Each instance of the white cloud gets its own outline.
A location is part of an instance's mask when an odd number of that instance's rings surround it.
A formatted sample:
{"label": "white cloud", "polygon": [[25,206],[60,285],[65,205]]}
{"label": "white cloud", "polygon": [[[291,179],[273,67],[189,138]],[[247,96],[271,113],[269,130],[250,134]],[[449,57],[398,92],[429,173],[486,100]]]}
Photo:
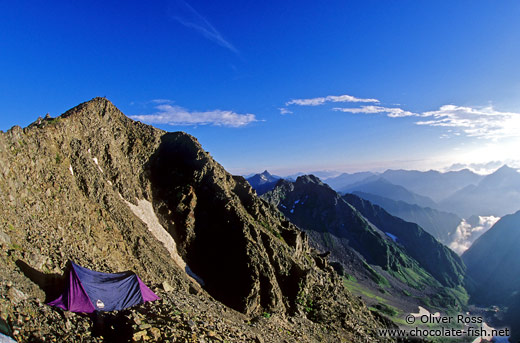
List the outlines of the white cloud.
{"label": "white cloud", "polygon": [[154,99],[150,101],[151,103],[156,104],[169,104],[174,102],[168,99]]}
{"label": "white cloud", "polygon": [[334,111],[338,111],[350,113],[362,113],[369,114],[382,113],[386,113],[388,117],[392,117],[393,118],[398,117],[417,116],[417,114],[412,112],[406,111],[400,108],[392,108],[370,105],[372,106],[363,106],[359,108],[333,108]]}
{"label": "white cloud", "polygon": [[200,112],[198,111],[190,111],[181,107],[163,103],[155,107],[158,112],[151,114],[130,116],[132,119],[151,124],[182,125],[209,125],[231,127],[243,127],[253,122],[258,121],[254,114],[240,114],[230,111],[217,110]]}
{"label": "white cloud", "polygon": [[431,117],[431,120],[418,121],[416,124],[421,125],[458,128],[468,136],[473,137],[492,139],[495,140],[499,138],[516,137],[520,137],[520,113],[508,112],[502,112],[495,110],[492,106],[482,107],[467,107],[451,105],[443,105],[439,110],[421,113],[420,117]]}
{"label": "white cloud", "polygon": [[463,219],[459,225],[456,230],[454,240],[448,245],[451,249],[460,255],[470,247],[473,242],[479,237],[492,227],[501,217],[487,216],[478,216],[478,222],[473,226],[465,220]]}
{"label": "white cloud", "polygon": [[290,114],[294,113],[286,108],[279,108],[280,112],[280,114],[284,115],[286,114]]}
{"label": "white cloud", "polygon": [[419,125],[450,128],[446,134],[441,137],[456,136],[463,134],[469,137],[483,138],[494,140],[515,137],[520,137],[520,113],[510,112],[502,112],[495,109],[491,106],[483,107],[474,107],[450,105],[441,106],[438,110],[419,113],[408,111],[398,107],[386,107],[370,105],[356,108],[334,108],[333,111],[340,111],[348,113],[360,113],[371,114],[384,113],[391,118],[416,116],[425,119],[415,122]]}
{"label": "white cloud", "polygon": [[316,106],[321,105],[327,102],[343,102],[364,103],[379,103],[379,100],[375,99],[369,99],[357,98],[353,96],[348,95],[344,95],[336,96],[328,95],[330,96],[305,99],[294,99],[286,102],[286,106],[292,105],[309,106]]}
{"label": "white cloud", "polygon": [[170,11],[172,18],[185,26],[196,30],[206,38],[223,47],[237,54],[240,52],[228,41],[221,34],[212,24],[184,0],[172,0],[170,4]]}

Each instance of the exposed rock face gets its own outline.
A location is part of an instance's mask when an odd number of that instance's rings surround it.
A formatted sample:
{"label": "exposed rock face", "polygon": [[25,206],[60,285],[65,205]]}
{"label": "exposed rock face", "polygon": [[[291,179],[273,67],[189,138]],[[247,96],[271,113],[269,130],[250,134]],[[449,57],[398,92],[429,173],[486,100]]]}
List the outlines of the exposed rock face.
{"label": "exposed rock face", "polygon": [[[0,310],[13,321],[16,313],[37,316],[41,326],[18,323],[19,335],[26,340],[36,340],[40,337],[63,339],[62,333],[72,326],[68,320],[58,329],[52,326],[61,325],[56,311],[42,306],[37,299],[51,298],[57,289],[55,282],[69,259],[97,271],[114,272],[131,269],[153,286],[166,283],[180,294],[197,293],[190,301],[205,304],[215,299],[249,317],[273,312],[281,319],[296,315],[302,332],[312,332],[311,325],[326,325],[329,335],[299,334],[300,341],[324,340],[380,341],[374,330],[381,326],[364,305],[345,292],[339,279],[326,260],[309,247],[306,235],[280,216],[278,212],[258,198],[244,178],[230,175],[204,151],[195,138],[182,132],[168,133],[127,118],[106,99],[96,98],[72,109],[57,119],[46,118],[24,129],[16,127],[0,135],[0,252],[2,281],[0,288]],[[5,298],[15,294],[18,305]],[[41,317],[48,318],[52,325],[45,325]],[[237,314],[234,318],[242,323],[244,319]],[[195,308],[208,308],[190,303]]]}
{"label": "exposed rock face", "polygon": [[246,313],[259,313],[264,310],[279,312],[290,312],[298,292],[298,284],[303,283],[313,265],[305,264],[304,254],[310,254],[305,236],[292,225],[282,226],[280,219],[265,207],[242,177],[234,177],[229,174],[209,156],[191,136],[183,133],[170,133],[162,136],[160,145],[151,158],[149,167],[153,198],[162,221],[179,243],[181,254],[192,269],[203,280],[209,293],[229,306]]}

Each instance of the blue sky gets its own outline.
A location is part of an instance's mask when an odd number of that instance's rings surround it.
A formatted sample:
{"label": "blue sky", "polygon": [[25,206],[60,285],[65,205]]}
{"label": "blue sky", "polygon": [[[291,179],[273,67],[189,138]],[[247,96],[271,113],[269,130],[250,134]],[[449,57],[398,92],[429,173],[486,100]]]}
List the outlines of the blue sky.
{"label": "blue sky", "polygon": [[194,1],[171,0],[150,2],[134,1],[0,1],[0,131],[15,125],[25,126],[46,113],[56,116],[76,105],[97,96],[105,96],[127,115],[169,131],[186,131],[196,136],[206,149],[231,172],[244,174],[267,169],[280,174],[327,169],[346,171],[381,170],[386,168],[445,169],[454,163],[477,166],[492,161],[517,163],[520,141],[520,1]]}

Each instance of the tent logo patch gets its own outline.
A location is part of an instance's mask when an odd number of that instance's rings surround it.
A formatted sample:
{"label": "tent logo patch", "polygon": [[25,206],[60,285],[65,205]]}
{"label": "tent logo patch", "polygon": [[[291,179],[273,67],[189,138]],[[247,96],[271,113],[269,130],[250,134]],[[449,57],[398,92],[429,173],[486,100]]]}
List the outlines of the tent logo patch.
{"label": "tent logo patch", "polygon": [[96,302],[96,304],[97,308],[102,309],[106,306],[104,304],[99,298]]}

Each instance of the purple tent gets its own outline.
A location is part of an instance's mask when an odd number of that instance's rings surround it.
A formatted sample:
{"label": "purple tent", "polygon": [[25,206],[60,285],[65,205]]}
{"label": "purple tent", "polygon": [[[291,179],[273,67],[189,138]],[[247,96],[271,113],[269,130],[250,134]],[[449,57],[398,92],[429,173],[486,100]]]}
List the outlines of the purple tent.
{"label": "purple tent", "polygon": [[64,291],[57,299],[48,303],[49,305],[59,307],[67,311],[91,313],[95,311],[108,311],[121,310],[148,301],[152,301],[160,299],[154,292],[149,289],[135,273],[129,271],[120,273],[105,273],[93,271],[71,262],[71,267],[68,272],[68,281]]}

